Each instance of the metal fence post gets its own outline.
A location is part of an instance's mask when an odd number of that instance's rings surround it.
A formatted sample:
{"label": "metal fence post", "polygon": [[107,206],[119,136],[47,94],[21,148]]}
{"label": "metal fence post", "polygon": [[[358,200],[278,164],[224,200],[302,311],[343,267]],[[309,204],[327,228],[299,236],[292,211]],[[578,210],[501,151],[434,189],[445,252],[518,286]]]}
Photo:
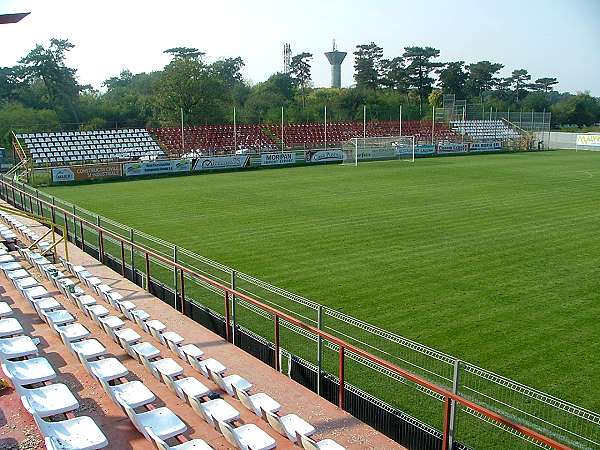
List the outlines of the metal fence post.
{"label": "metal fence post", "polygon": [[[232,342],[235,346],[236,343],[237,331],[237,321],[236,302],[236,298],[235,294],[232,294],[232,306],[231,310],[232,328]],[[236,271],[232,269],[231,276],[231,289],[235,291],[236,289]]]}
{"label": "metal fence post", "polygon": [[224,301],[225,323],[225,335],[227,342],[231,342],[230,316],[229,291],[225,291],[224,296]]}
{"label": "metal fence post", "polygon": [[279,372],[281,371],[280,356],[280,335],[279,316],[275,314],[274,319],[274,330],[275,352],[275,370]]}
{"label": "metal fence post", "polygon": [[[178,288],[177,263],[177,245],[173,246],[173,272],[174,294],[174,309],[178,310],[177,306],[178,298]],[[183,303],[182,306],[181,310],[183,313]]]}
{"label": "metal fence post", "polygon": [[[456,402],[452,399],[450,405],[449,421],[449,425],[448,448],[452,450],[455,435],[456,431],[456,421],[457,419]],[[453,367],[453,380],[452,391],[454,394],[458,394],[460,382],[460,376],[461,360],[455,359]]]}
{"label": "metal fence post", "polygon": [[74,203],[72,206],[73,221],[74,239],[74,244],[77,245],[77,238],[78,240],[77,233],[76,214],[76,207]]}
{"label": "metal fence post", "polygon": [[345,349],[341,344],[339,347],[339,394],[338,405],[341,410],[344,410],[345,404],[345,372],[344,368],[345,356]]}
{"label": "metal fence post", "polygon": [[52,222],[55,223],[56,223],[55,208],[55,197],[53,196],[51,197],[52,201],[52,205],[51,212]]}
{"label": "metal fence post", "polygon": [[129,239],[130,237],[131,247],[131,278],[134,283],[135,283],[136,279],[135,275],[135,271],[134,250],[134,245],[133,247],[134,239],[134,232],[133,228],[130,228]]}
{"label": "metal fence post", "polygon": [[145,261],[146,281],[146,291],[150,293],[150,263],[149,256],[148,252],[145,252]]}
{"label": "metal fence post", "polygon": [[[321,335],[319,335],[317,341],[317,394],[320,395],[322,394],[322,384],[321,380],[322,376],[322,362],[323,344],[323,340]],[[322,331],[323,327],[323,306],[319,304],[318,312],[317,325],[318,329]]]}
{"label": "metal fence post", "polygon": [[101,241],[100,234],[100,229],[99,231],[100,225],[100,217],[98,214],[96,217],[96,226],[98,227],[96,231],[97,231],[98,237],[98,250],[100,253],[100,239]]}

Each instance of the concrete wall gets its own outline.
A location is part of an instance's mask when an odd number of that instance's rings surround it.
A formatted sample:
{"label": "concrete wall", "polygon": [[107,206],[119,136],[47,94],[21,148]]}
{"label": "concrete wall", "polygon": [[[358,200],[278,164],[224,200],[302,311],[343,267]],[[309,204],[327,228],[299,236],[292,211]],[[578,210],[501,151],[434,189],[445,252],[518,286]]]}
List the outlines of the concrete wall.
{"label": "concrete wall", "polygon": [[[550,132],[550,138],[549,145],[547,145],[547,148],[552,149],[576,149],[576,139],[578,134],[600,134],[600,133],[581,133],[559,132]],[[548,138],[548,133],[544,133],[544,139],[546,143]]]}

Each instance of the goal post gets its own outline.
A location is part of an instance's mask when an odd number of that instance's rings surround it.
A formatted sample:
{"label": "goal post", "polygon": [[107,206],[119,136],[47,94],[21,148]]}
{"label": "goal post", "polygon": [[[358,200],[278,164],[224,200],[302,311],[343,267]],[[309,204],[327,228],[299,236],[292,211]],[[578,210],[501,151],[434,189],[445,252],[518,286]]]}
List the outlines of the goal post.
{"label": "goal post", "polygon": [[348,165],[357,165],[361,161],[399,160],[413,162],[415,161],[415,140],[414,136],[388,136],[386,137],[361,137],[353,138],[342,144],[343,164]]}

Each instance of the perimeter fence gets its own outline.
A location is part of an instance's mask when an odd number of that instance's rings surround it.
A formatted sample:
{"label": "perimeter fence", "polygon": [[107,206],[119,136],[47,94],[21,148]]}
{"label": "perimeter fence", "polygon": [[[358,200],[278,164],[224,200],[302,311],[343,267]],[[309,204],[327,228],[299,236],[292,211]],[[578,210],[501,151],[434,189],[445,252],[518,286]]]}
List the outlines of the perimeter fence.
{"label": "perimeter fence", "polygon": [[4,176],[0,181],[0,196],[10,204],[65,225],[69,240],[164,301],[299,382],[411,449],[483,448],[488,449],[556,448],[600,449],[600,414],[591,411],[514,381],[290,292],[163,240],[99,215]]}

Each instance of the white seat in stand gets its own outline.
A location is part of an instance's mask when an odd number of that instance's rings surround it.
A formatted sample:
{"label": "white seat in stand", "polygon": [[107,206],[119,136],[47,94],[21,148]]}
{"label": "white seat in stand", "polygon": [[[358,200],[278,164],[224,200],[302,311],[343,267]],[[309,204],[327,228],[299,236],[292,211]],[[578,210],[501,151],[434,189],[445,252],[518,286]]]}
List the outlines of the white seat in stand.
{"label": "white seat in stand", "polygon": [[299,440],[301,445],[304,450],[346,450],[345,448],[336,442],[330,439],[325,439],[317,442],[312,439],[308,436],[298,435]]}
{"label": "white seat in stand", "polygon": [[91,289],[98,294],[97,290],[97,286],[101,285],[103,281],[99,278],[94,276],[85,279],[85,282],[88,286]]}
{"label": "white seat in stand", "polygon": [[296,443],[298,434],[309,436],[315,433],[315,428],[310,424],[295,414],[289,414],[280,417],[274,413],[261,409],[263,417],[275,431],[288,438],[291,442]]}
{"label": "white seat in stand", "polygon": [[41,433],[49,444],[46,448],[61,449],[94,450],[107,446],[108,442],[105,436],[93,420],[89,416],[84,416],[57,422],[47,422],[40,417],[31,406],[26,398],[22,395],[21,400],[27,410],[33,417]]}
{"label": "white seat in stand", "polygon": [[53,330],[57,332],[56,327],[58,326],[67,324],[75,322],[76,320],[67,310],[61,309],[60,310],[44,311],[43,313],[43,317]]}
{"label": "white seat in stand", "polygon": [[147,369],[158,379],[161,380],[164,376],[173,378],[178,376],[183,373],[183,369],[176,361],[171,358],[164,358],[153,361],[151,361],[144,357],[141,357],[142,362]]}
{"label": "white seat in stand", "polygon": [[152,403],[156,398],[154,394],[140,381],[137,380],[115,385],[111,385],[103,379],[99,380],[104,389],[114,402],[119,405],[116,395],[120,396],[121,400],[128,404],[132,408],[137,408]]}
{"label": "white seat in stand", "polygon": [[37,355],[38,351],[36,344],[30,336],[16,336],[14,337],[4,338],[0,339],[0,359],[6,360],[24,357],[28,356]]}
{"label": "white seat in stand", "polygon": [[42,357],[35,358],[21,361],[6,361],[1,364],[3,372],[9,376],[14,384],[23,385],[27,385],[45,382],[56,378],[56,373],[52,367],[46,359]]}
{"label": "white seat in stand", "polygon": [[253,412],[258,416],[261,417],[262,413],[261,409],[275,413],[281,410],[281,405],[271,397],[265,393],[259,393],[251,395],[244,391],[234,386],[234,390],[237,397],[244,406],[249,410]]}
{"label": "white seat in stand", "polygon": [[117,359],[112,357],[101,359],[94,361],[89,361],[82,357],[78,357],[86,370],[92,375],[99,380],[111,381],[126,376],[129,372],[127,368]]}
{"label": "white seat in stand", "polygon": [[155,443],[156,447],[160,450],[215,450],[211,446],[201,439],[195,439],[173,446],[169,446],[164,440],[159,437],[153,432],[151,428],[146,427],[146,433],[150,440]]}
{"label": "white seat in stand", "polygon": [[119,301],[121,302],[117,302],[117,309],[121,311],[129,320],[134,321],[134,318],[132,314],[132,311],[136,309],[136,305],[130,301]]}
{"label": "white seat in stand", "polygon": [[163,379],[170,390],[177,394],[182,400],[187,401],[187,398],[200,398],[206,396],[212,391],[207,387],[194,377],[188,377],[177,379],[163,375]]}
{"label": "white seat in stand", "polygon": [[124,326],[124,321],[118,317],[109,315],[98,319],[97,321],[107,334],[109,333],[109,330],[116,331]]}
{"label": "white seat in stand", "polygon": [[276,441],[270,436],[256,425],[252,424],[243,425],[237,428],[234,428],[229,424],[222,422],[218,422],[218,426],[221,432],[225,436],[226,440],[239,449],[266,450],[273,449],[276,445]]}
{"label": "white seat in stand", "polygon": [[13,261],[13,262],[4,263],[0,264],[0,268],[3,272],[6,277],[8,272],[15,271],[23,268],[21,264]]}
{"label": "white seat in stand", "polygon": [[188,358],[188,360],[193,367],[207,378],[211,378],[209,372],[217,373],[221,374],[227,370],[225,366],[217,360],[213,358],[209,358],[204,360],[196,360]]}
{"label": "white seat in stand", "polygon": [[88,360],[93,359],[106,354],[107,353],[106,349],[98,340],[94,339],[86,339],[80,341],[72,342],[68,344],[71,349],[80,359],[84,359]]}
{"label": "white seat in stand", "polygon": [[16,385],[15,388],[19,394],[27,399],[30,405],[42,418],[73,411],[79,408],[79,404],[77,400],[66,385],[59,383],[29,389]]}
{"label": "white seat in stand", "polygon": [[210,373],[210,377],[219,387],[221,389],[231,396],[235,396],[234,386],[240,390],[248,391],[252,388],[252,384],[248,381],[240,376],[235,374],[223,377],[220,373],[208,372]]}
{"label": "white seat in stand", "polygon": [[0,318],[5,318],[12,315],[13,311],[11,307],[9,306],[7,302],[0,302]]}
{"label": "white seat in stand", "polygon": [[15,285],[17,289],[24,293],[25,290],[31,288],[38,286],[40,286],[40,284],[34,277],[28,276],[30,277],[23,278],[16,280]]}
{"label": "white seat in stand", "polygon": [[118,305],[118,301],[119,302],[123,300],[123,296],[119,293],[115,291],[108,291],[104,296],[104,297],[115,309],[119,309]]}
{"label": "white seat in stand", "polygon": [[89,317],[93,319],[95,321],[94,316],[99,317],[104,317],[109,315],[109,312],[107,308],[102,305],[94,304],[88,306],[86,306],[85,309]]}
{"label": "white seat in stand", "polygon": [[189,361],[192,360],[196,361],[196,362],[200,360],[204,354],[204,352],[194,344],[188,344],[181,346],[177,346],[176,351],[182,359]]}
{"label": "white seat in stand", "polygon": [[145,332],[149,332],[149,331],[146,325],[146,321],[148,321],[150,317],[150,315],[145,311],[140,309],[138,310],[131,311],[131,314],[134,319],[134,320]]}
{"label": "white seat in stand", "polygon": [[141,362],[143,358],[150,360],[160,355],[160,350],[155,347],[151,344],[147,342],[144,342],[130,346],[134,353],[136,358]]}
{"label": "white seat in stand", "polygon": [[44,297],[49,297],[50,295],[46,288],[42,286],[37,286],[32,288],[24,290],[23,294],[27,299],[31,303],[36,299]]}
{"label": "white seat in stand", "polygon": [[184,422],[168,408],[164,407],[157,408],[146,412],[137,413],[117,394],[115,394],[117,400],[128,416],[136,428],[147,438],[145,427],[152,429],[154,433],[162,439],[167,439],[181,434],[188,429]]}
{"label": "white seat in stand", "polygon": [[78,296],[74,297],[75,302],[80,309],[84,311],[86,311],[86,307],[94,305],[98,302],[90,295],[80,295],[82,296]]}
{"label": "white seat in stand", "polygon": [[222,399],[216,399],[203,402],[196,398],[190,398],[189,401],[190,405],[194,411],[204,419],[209,424],[214,425],[213,419],[223,422],[229,423],[238,420],[240,417],[240,413],[231,405]]}
{"label": "white seat in stand", "polygon": [[4,319],[0,319],[0,338],[14,336],[19,334],[23,334],[24,330],[18,320],[14,318],[6,318]]}
{"label": "white seat in stand", "polygon": [[15,270],[9,271],[7,273],[7,278],[16,286],[15,284],[17,280],[24,278],[31,276],[30,275],[28,271],[24,269],[19,269]]}
{"label": "white seat in stand", "polygon": [[[3,264],[15,261],[15,258],[11,255],[2,255],[4,256],[0,256],[0,264]],[[4,235],[3,236],[4,238]]]}
{"label": "white seat in stand", "polygon": [[36,311],[42,320],[44,320],[43,314],[45,311],[49,311],[58,310],[62,308],[62,306],[55,298],[51,297],[43,297],[34,300],[33,305]]}
{"label": "white seat in stand", "polygon": [[162,331],[166,329],[166,326],[161,322],[157,320],[150,320],[146,322],[145,323],[147,329],[150,333],[151,334],[162,343],[164,344],[164,340],[161,337],[161,335]]}
{"label": "white seat in stand", "polygon": [[123,347],[126,345],[134,345],[141,340],[141,336],[134,330],[130,328],[123,328],[116,330],[111,329],[107,327],[107,332],[112,339],[117,343]]}
{"label": "white seat in stand", "polygon": [[62,336],[62,338],[68,340],[69,342],[73,342],[81,340],[89,336],[90,332],[86,327],[76,321],[75,323],[65,325],[59,328],[59,332]]}

